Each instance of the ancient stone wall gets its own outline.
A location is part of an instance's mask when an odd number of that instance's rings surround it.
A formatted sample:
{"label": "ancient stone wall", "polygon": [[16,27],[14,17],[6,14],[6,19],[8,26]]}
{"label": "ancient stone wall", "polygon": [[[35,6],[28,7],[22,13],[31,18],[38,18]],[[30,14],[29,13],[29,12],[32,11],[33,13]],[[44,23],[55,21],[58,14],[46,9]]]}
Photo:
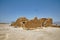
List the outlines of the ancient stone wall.
{"label": "ancient stone wall", "polygon": [[44,22],[48,19],[44,18],[40,18],[42,19],[39,19],[39,23],[41,27],[44,26]]}
{"label": "ancient stone wall", "polygon": [[52,26],[53,23],[52,18],[48,18],[45,22],[45,27],[50,26]]}
{"label": "ancient stone wall", "polygon": [[20,27],[22,27],[28,29],[33,28],[44,27],[51,26],[53,22],[52,18],[42,18],[38,19],[36,16],[34,19],[28,20],[28,19],[24,17],[21,17],[17,19],[16,22],[12,23],[11,26]]}

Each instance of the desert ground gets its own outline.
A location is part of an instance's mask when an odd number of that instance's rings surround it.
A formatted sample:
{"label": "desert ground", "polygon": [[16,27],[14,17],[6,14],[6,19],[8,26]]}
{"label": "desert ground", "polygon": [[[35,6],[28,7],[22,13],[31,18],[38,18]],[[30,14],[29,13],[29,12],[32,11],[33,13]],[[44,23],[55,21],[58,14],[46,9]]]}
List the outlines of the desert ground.
{"label": "desert ground", "polygon": [[46,27],[36,29],[34,30],[25,30],[22,28],[15,28],[11,26],[9,25],[11,24],[0,24],[0,40],[60,40],[60,28],[48,27],[44,28]]}

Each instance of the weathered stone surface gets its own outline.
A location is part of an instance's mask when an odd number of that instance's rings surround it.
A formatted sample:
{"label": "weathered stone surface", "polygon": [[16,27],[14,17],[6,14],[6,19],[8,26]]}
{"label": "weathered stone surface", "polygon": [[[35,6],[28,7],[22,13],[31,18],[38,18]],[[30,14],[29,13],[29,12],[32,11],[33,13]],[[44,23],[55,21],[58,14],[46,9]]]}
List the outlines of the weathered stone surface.
{"label": "weathered stone surface", "polygon": [[18,27],[23,27],[25,29],[34,29],[40,27],[45,27],[52,26],[56,26],[57,25],[52,25],[53,23],[53,22],[52,18],[44,18],[38,19],[36,16],[34,19],[28,20],[28,19],[24,17],[21,17],[17,19],[15,23],[14,21],[11,25],[11,26]]}
{"label": "weathered stone surface", "polygon": [[51,26],[53,24],[52,19],[53,18],[48,18],[45,22],[45,26],[48,27],[46,26]]}
{"label": "weathered stone surface", "polygon": [[40,20],[39,18],[39,23],[41,27],[45,25],[44,24],[47,19],[45,18],[41,18]]}

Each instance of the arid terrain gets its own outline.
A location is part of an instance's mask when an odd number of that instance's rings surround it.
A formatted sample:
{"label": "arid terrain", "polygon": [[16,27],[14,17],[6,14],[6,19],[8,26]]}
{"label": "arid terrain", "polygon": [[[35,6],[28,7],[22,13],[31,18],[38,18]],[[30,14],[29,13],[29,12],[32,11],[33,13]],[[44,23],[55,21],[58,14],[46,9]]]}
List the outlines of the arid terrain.
{"label": "arid terrain", "polygon": [[36,29],[34,30],[25,30],[22,28],[14,28],[11,26],[9,25],[11,24],[0,24],[0,40],[60,40],[60,28],[50,27],[48,27],[44,28],[46,27]]}

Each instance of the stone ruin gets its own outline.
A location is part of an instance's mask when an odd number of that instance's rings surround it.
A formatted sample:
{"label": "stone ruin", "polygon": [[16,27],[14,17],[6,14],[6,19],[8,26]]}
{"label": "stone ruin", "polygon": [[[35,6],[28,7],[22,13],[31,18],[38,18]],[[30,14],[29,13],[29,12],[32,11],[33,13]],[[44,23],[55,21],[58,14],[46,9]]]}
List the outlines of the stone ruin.
{"label": "stone ruin", "polygon": [[21,17],[17,19],[15,23],[14,21],[11,25],[11,26],[18,27],[23,27],[25,29],[32,29],[44,27],[53,26],[53,24],[52,26],[53,22],[52,18],[42,18],[38,19],[37,17],[33,18],[35,19],[29,20],[28,19],[24,17]]}

